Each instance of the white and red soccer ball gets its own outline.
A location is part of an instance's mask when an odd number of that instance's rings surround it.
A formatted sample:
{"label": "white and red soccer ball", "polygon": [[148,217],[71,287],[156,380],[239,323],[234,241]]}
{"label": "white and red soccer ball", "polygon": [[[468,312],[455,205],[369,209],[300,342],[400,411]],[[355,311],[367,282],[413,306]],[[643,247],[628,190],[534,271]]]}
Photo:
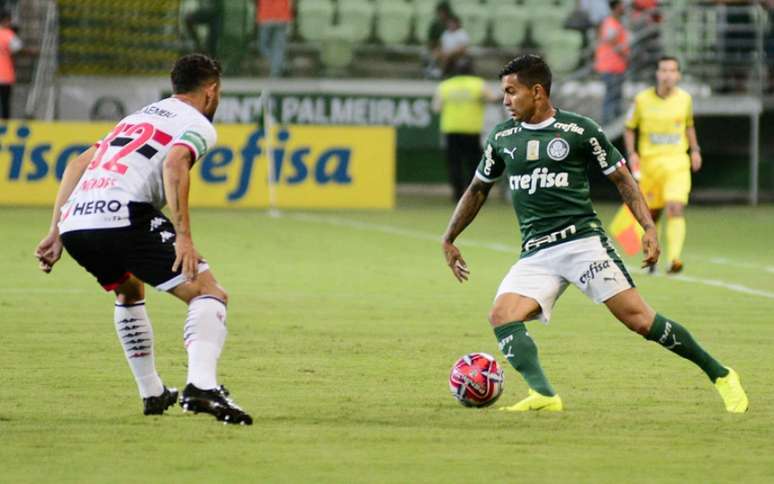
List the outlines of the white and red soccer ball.
{"label": "white and red soccer ball", "polygon": [[504,377],[502,369],[493,356],[486,353],[478,352],[468,354],[462,357],[453,365],[449,378],[449,387],[452,394],[464,407],[484,407],[493,404],[500,396],[502,392]]}

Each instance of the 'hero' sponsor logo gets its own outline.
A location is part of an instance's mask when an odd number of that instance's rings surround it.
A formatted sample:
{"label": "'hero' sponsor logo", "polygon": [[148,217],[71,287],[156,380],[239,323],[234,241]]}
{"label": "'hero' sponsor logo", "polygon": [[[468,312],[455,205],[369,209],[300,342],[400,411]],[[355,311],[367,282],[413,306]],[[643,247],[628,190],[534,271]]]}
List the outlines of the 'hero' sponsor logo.
{"label": "'hero' sponsor logo", "polygon": [[607,159],[607,154],[604,150],[599,142],[596,137],[590,137],[589,141],[592,147],[592,155],[596,157],[597,160],[602,168],[606,168],[608,166]]}
{"label": "'hero' sponsor logo", "polygon": [[99,213],[103,214],[107,212],[114,213],[118,212],[122,206],[121,202],[114,200],[107,201],[101,200],[76,203],[70,212],[70,215],[74,216],[98,214]]}
{"label": "'hero' sponsor logo", "polygon": [[556,173],[550,172],[545,168],[535,168],[531,174],[509,176],[510,189],[514,191],[521,190],[528,190],[528,194],[534,194],[538,188],[569,187],[569,174],[566,172],[560,172]]}
{"label": "'hero' sponsor logo", "polygon": [[589,281],[595,279],[596,275],[602,272],[610,267],[610,260],[603,261],[595,261],[590,264],[588,268],[581,276],[579,280],[580,284],[584,284]]}
{"label": "'hero' sponsor logo", "polygon": [[563,240],[576,233],[577,230],[575,225],[573,224],[561,230],[553,232],[553,233],[532,239],[528,241],[524,244],[524,251],[527,252],[533,249],[535,249],[543,245],[555,242],[558,240]]}
{"label": "'hero' sponsor logo", "polygon": [[494,139],[496,140],[500,138],[500,137],[504,137],[512,135],[517,133],[521,131],[523,129],[520,127],[514,127],[504,130],[502,130],[496,133]]}
{"label": "'hero' sponsor logo", "polygon": [[585,129],[579,126],[575,123],[568,123],[570,124],[557,122],[552,127],[563,130],[565,132],[572,132],[581,135],[584,133]]}

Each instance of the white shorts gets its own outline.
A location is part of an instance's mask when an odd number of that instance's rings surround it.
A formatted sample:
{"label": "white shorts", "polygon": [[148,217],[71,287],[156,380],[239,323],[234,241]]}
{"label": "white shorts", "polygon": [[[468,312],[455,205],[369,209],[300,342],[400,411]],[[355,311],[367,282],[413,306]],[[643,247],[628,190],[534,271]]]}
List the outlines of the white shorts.
{"label": "white shorts", "polygon": [[511,268],[499,286],[495,299],[505,293],[515,293],[535,299],[540,304],[541,312],[533,318],[546,323],[550,320],[551,314],[556,301],[570,283],[574,284],[588,297],[598,304],[625,290],[635,286],[618,254],[606,238],[596,235],[558,244],[521,259]]}

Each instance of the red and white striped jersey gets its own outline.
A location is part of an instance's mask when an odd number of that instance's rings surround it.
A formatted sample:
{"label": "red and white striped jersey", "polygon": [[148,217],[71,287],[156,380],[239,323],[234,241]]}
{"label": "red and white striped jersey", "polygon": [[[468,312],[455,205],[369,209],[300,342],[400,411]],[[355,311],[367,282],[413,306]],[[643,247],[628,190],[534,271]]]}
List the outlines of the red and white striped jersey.
{"label": "red and white striped jersey", "polygon": [[110,133],[96,144],[97,152],[67,201],[62,207],[59,225],[60,233],[76,230],[121,227],[130,225],[128,202],[148,203],[160,210],[166,203],[163,184],[163,162],[172,146],[181,145],[190,149],[194,161],[203,156],[216,142],[216,132],[210,121],[192,106],[174,97],[170,97],[147,106],[121,120]]}

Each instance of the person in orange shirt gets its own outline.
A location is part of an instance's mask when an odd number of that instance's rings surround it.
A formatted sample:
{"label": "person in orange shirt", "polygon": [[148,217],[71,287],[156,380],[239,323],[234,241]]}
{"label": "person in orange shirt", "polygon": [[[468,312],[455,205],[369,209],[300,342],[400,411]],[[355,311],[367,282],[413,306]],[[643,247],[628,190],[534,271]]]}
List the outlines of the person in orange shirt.
{"label": "person in orange shirt", "polygon": [[0,119],[10,119],[10,104],[12,87],[16,81],[13,55],[22,49],[23,45],[22,42],[11,27],[11,14],[5,10],[0,13]]}
{"label": "person in orange shirt", "polygon": [[605,94],[603,103],[602,124],[606,125],[622,113],[621,102],[624,78],[628,63],[629,49],[629,33],[621,22],[625,9],[622,1],[614,0],[609,2],[611,13],[601,24],[598,31],[597,47],[595,53],[595,70],[600,74],[605,86]]}
{"label": "person in orange shirt", "polygon": [[293,19],[292,0],[256,0],[256,18],[259,29],[260,50],[263,56],[269,59],[270,65],[270,77],[281,77],[284,73],[285,52],[289,27],[290,23]]}

